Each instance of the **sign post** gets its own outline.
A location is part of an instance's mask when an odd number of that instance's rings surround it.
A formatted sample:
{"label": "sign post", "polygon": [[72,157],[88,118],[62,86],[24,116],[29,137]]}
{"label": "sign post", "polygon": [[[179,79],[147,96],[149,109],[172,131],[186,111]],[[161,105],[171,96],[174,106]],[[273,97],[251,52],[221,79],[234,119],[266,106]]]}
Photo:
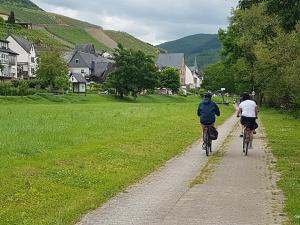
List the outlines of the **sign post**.
{"label": "sign post", "polygon": [[221,92],[222,96],[223,104],[225,103],[224,96],[224,92],[226,89],[225,88],[221,88]]}

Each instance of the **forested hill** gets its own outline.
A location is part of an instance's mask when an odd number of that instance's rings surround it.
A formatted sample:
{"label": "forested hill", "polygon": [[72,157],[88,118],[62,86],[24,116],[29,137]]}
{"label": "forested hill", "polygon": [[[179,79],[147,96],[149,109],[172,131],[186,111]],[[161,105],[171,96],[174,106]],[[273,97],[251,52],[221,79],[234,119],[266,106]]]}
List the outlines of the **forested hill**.
{"label": "forested hill", "polygon": [[0,0],[0,4],[2,4],[16,6],[32,9],[42,10],[37,6],[37,5],[32,2],[28,0]]}
{"label": "forested hill", "polygon": [[202,68],[209,64],[216,62],[220,59],[219,54],[220,48],[221,50],[221,45],[218,39],[216,34],[196,34],[194,35],[188,36],[177,40],[168,42],[159,45],[157,46],[161,48],[167,50],[168,53],[185,53],[186,59],[186,63],[189,65],[193,65],[196,57],[197,59],[198,66]]}

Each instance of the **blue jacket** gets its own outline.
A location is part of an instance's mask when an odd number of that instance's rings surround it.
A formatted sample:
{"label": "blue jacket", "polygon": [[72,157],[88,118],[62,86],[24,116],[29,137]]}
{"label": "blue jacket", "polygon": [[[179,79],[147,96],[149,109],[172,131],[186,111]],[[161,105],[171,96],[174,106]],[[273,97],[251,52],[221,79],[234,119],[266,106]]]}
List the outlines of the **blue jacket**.
{"label": "blue jacket", "polygon": [[197,113],[200,118],[200,122],[202,123],[209,124],[213,124],[215,121],[215,115],[220,116],[220,112],[219,108],[215,102],[211,101],[211,99],[207,98],[206,98],[199,104]]}

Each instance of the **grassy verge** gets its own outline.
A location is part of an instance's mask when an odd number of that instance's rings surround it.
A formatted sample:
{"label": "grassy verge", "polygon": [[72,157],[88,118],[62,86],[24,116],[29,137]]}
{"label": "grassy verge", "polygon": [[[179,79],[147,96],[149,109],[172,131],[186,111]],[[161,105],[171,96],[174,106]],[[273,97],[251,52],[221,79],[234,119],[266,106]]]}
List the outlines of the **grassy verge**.
{"label": "grassy verge", "polygon": [[300,224],[300,154],[300,120],[286,114],[279,113],[278,111],[272,110],[264,110],[261,115],[261,118],[267,134],[268,142],[272,148],[273,153],[277,159],[277,169],[281,174],[281,178],[278,183],[279,187],[283,190],[286,198],[286,202],[285,210],[289,217],[291,224]]}
{"label": "grassy verge", "polygon": [[[1,135],[0,148],[0,224],[33,224],[37,225],[58,224],[72,224],[79,219],[80,215],[91,209],[96,207],[118,192],[160,166],[167,160],[179,153],[199,137],[199,130],[198,119],[195,115],[198,102],[197,97],[180,97],[156,96],[140,97],[137,102],[133,102],[129,99],[121,100],[111,96],[104,96],[90,95],[86,97],[73,95],[57,96],[43,94],[34,96],[23,97],[6,97],[0,98],[0,131]],[[221,107],[222,115],[218,122],[224,121],[232,112],[232,107]]]}

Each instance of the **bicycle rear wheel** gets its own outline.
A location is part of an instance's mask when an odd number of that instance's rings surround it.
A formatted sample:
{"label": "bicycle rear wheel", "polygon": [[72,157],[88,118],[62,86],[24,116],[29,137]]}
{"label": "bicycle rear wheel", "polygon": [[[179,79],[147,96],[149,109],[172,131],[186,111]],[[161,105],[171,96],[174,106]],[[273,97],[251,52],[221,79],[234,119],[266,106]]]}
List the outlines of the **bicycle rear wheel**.
{"label": "bicycle rear wheel", "polygon": [[245,156],[247,156],[248,155],[249,143],[250,142],[246,142],[245,145]]}
{"label": "bicycle rear wheel", "polygon": [[205,138],[205,144],[206,142],[205,146],[206,156],[209,156],[210,149],[209,138],[208,133],[206,133]]}

